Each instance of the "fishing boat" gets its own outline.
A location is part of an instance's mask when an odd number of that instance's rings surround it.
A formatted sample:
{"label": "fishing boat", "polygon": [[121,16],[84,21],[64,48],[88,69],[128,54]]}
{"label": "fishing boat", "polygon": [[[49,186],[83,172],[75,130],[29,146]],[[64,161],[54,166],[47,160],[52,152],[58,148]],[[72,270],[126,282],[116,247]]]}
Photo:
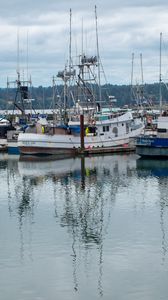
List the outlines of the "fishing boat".
{"label": "fishing boat", "polygon": [[[137,120],[133,119],[132,113],[130,111],[120,114],[113,114],[110,112],[104,113],[103,110],[104,101],[102,98],[101,79],[100,74],[102,74],[101,64],[99,51],[99,47],[97,23],[97,12],[95,6],[96,40],[96,55],[89,56],[83,49],[77,65],[78,71],[74,71],[74,64],[72,63],[71,46],[71,9],[70,12],[70,35],[69,58],[69,66],[66,66],[64,71],[58,72],[57,76],[63,80],[64,84],[64,95],[62,100],[63,106],[61,109],[62,115],[60,124],[41,124],[41,121],[37,123],[34,129],[34,132],[29,132],[28,128],[25,133],[20,133],[18,137],[18,146],[21,154],[51,154],[58,155],[62,154],[67,155],[71,154],[73,155],[77,153],[81,147],[85,149],[99,148],[108,149],[129,144],[130,140],[140,134],[143,130],[144,126],[140,119]],[[91,114],[87,114],[87,119],[82,129],[79,120],[70,121],[67,115],[67,105],[68,95],[72,95],[73,89],[68,93],[68,86],[73,78],[77,84],[75,85],[77,97],[72,97],[76,102],[95,109],[91,110]],[[84,145],[81,145],[81,135],[84,135]],[[75,112],[73,117],[76,117]],[[110,106],[108,102],[108,107]]]}
{"label": "fishing boat", "polygon": [[11,123],[10,121],[3,117],[1,117],[0,120],[0,151],[8,150],[7,149],[7,135],[9,131],[14,130],[14,128]]}
{"label": "fishing boat", "polygon": [[18,142],[18,137],[19,133],[24,131],[25,127],[27,127],[27,124],[31,122],[31,114],[27,115],[26,115],[25,111],[27,106],[31,105],[31,112],[32,110],[32,101],[30,93],[31,83],[31,79],[29,80],[21,79],[20,73],[18,69],[17,74],[17,79],[14,81],[9,82],[9,80],[7,83],[8,89],[10,84],[14,84],[14,87],[16,84],[16,92],[14,102],[13,100],[14,109],[17,109],[19,115],[17,118],[17,122],[15,119],[13,122],[13,126],[10,131],[7,132],[7,146],[8,154],[19,154]]}
{"label": "fishing boat", "polygon": [[136,143],[136,153],[142,157],[157,157],[159,158],[164,157],[168,157],[168,117],[165,113],[165,115],[158,117],[157,128],[157,130],[155,134],[147,135],[141,135],[137,138]]}
{"label": "fishing boat", "polygon": [[[18,146],[21,154],[53,154],[57,155],[64,154],[76,154],[81,147],[81,129],[80,125],[76,124],[72,125],[61,125],[53,126],[49,124],[42,124],[41,122],[37,122],[34,129],[34,132],[29,132],[28,128],[25,133],[19,133],[18,140]],[[131,139],[137,137],[142,132],[143,128],[143,123],[139,122],[135,122],[130,111],[125,114],[111,118],[108,114],[102,121],[102,114],[89,124],[84,125],[85,134],[84,139],[84,149],[103,148],[104,150],[117,147],[118,146],[122,146],[129,143]]]}
{"label": "fishing boat", "polygon": [[159,89],[160,99],[160,116],[158,117],[156,130],[152,133],[147,135],[144,132],[144,134],[137,137],[136,144],[136,153],[142,157],[147,157],[154,158],[152,157],[163,158],[168,157],[168,112],[166,111],[162,111],[162,93],[161,86],[162,82],[161,73],[161,54],[162,36],[162,32],[160,35],[160,75],[159,79],[160,83],[160,91]]}

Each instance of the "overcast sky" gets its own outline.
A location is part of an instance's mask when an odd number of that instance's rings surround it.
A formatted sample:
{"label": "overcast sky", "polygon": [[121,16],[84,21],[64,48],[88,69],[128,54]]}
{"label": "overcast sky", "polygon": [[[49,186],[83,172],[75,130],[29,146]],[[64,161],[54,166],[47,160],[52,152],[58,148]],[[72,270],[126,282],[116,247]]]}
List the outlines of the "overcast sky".
{"label": "overcast sky", "polygon": [[131,76],[131,61],[132,53],[134,53],[134,70],[133,79],[134,83],[141,83],[141,74],[140,53],[142,53],[142,61],[144,82],[158,82],[159,78],[159,46],[160,32],[163,32],[163,52],[162,56],[163,64],[162,73],[164,78],[168,77],[167,75],[168,57],[168,2],[163,0],[158,1],[144,0],[121,0],[117,2],[116,0],[71,0],[31,0],[27,1],[15,0],[1,0],[0,19],[0,86],[5,87],[8,76],[10,81],[15,78],[18,61],[18,54],[17,32],[19,32],[19,59],[20,73],[26,77],[28,64],[28,73],[31,74],[33,86],[41,85],[46,86],[52,85],[52,76],[57,74],[58,70],[63,70],[68,59],[69,39],[69,10],[72,9],[72,55],[75,62],[77,56],[81,54],[82,42],[82,22],[83,24],[83,46],[84,50],[87,55],[96,55],[96,42],[95,25],[94,6],[97,5],[99,47],[100,55],[106,77],[108,82],[114,84],[130,84]]}

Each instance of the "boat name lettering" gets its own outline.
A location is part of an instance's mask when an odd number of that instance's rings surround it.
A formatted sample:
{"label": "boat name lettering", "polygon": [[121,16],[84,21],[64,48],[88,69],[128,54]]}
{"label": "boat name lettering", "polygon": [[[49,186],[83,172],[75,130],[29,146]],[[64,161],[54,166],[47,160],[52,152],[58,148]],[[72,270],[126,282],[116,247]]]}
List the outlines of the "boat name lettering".
{"label": "boat name lettering", "polygon": [[153,139],[148,138],[150,139],[144,139],[142,138],[138,141],[142,144],[147,145],[151,145],[154,141],[154,139]]}
{"label": "boat name lettering", "polygon": [[36,143],[33,141],[23,141],[23,144],[26,145],[34,145]]}

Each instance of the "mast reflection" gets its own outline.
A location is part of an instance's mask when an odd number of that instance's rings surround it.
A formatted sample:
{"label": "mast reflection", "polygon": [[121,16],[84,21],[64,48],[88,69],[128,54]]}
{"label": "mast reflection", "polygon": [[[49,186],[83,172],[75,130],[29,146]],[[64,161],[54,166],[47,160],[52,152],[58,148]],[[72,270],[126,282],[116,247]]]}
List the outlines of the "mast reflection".
{"label": "mast reflection", "polygon": [[25,246],[24,237],[24,220],[25,218],[29,220],[30,228],[29,226],[28,238],[29,256],[32,261],[31,241],[32,237],[32,231],[31,227],[33,223],[34,209],[34,203],[32,191],[33,191],[31,188],[33,184],[33,180],[29,180],[24,176],[20,176],[19,171],[19,164],[18,166],[19,157],[15,155],[16,156],[6,156],[6,165],[7,175],[8,197],[8,207],[9,213],[11,217],[17,214],[18,218],[18,224],[20,236],[20,257],[22,262],[24,259]]}

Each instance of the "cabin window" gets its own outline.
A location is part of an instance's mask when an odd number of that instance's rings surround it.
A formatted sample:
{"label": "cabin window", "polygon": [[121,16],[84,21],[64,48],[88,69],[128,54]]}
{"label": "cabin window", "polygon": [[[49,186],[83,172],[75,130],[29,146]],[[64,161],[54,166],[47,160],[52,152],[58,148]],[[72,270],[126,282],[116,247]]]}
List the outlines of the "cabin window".
{"label": "cabin window", "polygon": [[118,135],[118,128],[116,127],[114,127],[112,131],[115,135],[116,138]]}
{"label": "cabin window", "polygon": [[108,132],[109,130],[109,126],[103,126],[103,132]]}
{"label": "cabin window", "polygon": [[129,131],[129,125],[130,124],[126,123],[126,132],[128,135]]}
{"label": "cabin window", "polygon": [[157,131],[161,133],[166,133],[168,131],[164,128],[158,128],[158,130]]}

